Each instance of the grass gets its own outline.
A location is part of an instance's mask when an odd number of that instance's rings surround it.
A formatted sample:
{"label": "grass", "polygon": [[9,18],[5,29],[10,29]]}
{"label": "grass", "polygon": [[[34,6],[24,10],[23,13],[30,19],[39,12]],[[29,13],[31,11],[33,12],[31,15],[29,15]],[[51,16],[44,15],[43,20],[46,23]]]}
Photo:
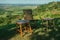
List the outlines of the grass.
{"label": "grass", "polygon": [[[45,31],[45,28],[47,28],[45,26],[39,25],[38,24],[35,24],[34,27],[32,28],[33,29],[33,32],[31,36],[30,33],[26,33],[24,32],[24,36],[22,38],[20,38],[20,33],[16,32],[16,24],[13,23],[13,24],[5,24],[5,25],[2,25],[0,26],[0,40],[60,40],[60,30],[59,29],[60,29],[60,26],[59,25],[60,25],[59,23],[60,23],[60,21],[57,20],[56,22],[56,29],[54,30],[53,26],[52,28],[49,28],[48,32]],[[38,25],[38,26],[35,25]],[[56,30],[56,29],[58,29]],[[39,26],[39,27],[38,27]]]}
{"label": "grass", "polygon": [[17,33],[14,31],[17,31],[13,28],[15,28],[15,24],[10,24],[8,25],[9,24],[1,26],[0,31],[0,40],[2,40],[6,39],[7,40],[11,37]]}

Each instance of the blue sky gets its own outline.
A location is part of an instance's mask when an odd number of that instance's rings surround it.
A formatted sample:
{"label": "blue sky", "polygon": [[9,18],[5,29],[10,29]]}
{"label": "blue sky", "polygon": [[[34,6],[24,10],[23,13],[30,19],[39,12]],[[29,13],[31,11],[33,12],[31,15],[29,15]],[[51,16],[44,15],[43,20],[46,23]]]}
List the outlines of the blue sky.
{"label": "blue sky", "polygon": [[43,4],[48,3],[54,1],[60,1],[60,0],[0,0],[0,4]]}

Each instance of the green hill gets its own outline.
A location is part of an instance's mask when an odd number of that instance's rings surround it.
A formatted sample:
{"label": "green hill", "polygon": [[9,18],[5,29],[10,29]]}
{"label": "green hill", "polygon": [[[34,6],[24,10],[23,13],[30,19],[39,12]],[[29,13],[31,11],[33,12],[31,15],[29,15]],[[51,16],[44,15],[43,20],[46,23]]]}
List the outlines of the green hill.
{"label": "green hill", "polygon": [[51,17],[55,18],[56,17],[60,17],[60,2],[51,2],[47,4],[43,4],[38,6],[37,7],[34,11],[34,15],[41,17],[39,18],[43,17],[45,18],[46,17]]}

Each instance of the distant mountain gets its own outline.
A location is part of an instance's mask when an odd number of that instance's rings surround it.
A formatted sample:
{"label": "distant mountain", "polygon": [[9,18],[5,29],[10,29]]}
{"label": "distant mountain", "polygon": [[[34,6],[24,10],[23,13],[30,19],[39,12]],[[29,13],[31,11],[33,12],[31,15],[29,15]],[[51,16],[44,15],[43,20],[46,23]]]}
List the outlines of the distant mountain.
{"label": "distant mountain", "polygon": [[36,6],[40,4],[38,4],[0,4],[0,6]]}

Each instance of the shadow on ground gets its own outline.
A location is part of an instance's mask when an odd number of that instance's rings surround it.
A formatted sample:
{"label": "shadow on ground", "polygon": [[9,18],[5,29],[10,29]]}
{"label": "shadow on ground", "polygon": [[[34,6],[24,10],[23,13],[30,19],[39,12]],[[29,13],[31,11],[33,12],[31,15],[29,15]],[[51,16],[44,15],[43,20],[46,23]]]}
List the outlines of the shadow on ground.
{"label": "shadow on ground", "polygon": [[[29,39],[34,40],[60,40],[60,31],[59,30],[57,31],[53,30],[47,33],[42,34],[44,35],[40,34],[39,35],[40,31],[37,32],[32,34],[31,38]],[[42,32],[41,31],[41,33],[42,33]]]}
{"label": "shadow on ground", "polygon": [[[60,23],[59,25],[60,21],[55,21],[56,24],[54,25],[56,25],[54,30],[53,26],[52,28],[48,28],[52,30],[47,32],[44,30],[40,30],[46,27],[41,27],[43,26],[39,24],[40,22],[34,24],[33,30],[34,28],[35,30],[34,29],[32,35],[29,36],[29,40],[60,40]],[[10,25],[6,24],[8,25],[2,25],[0,29],[0,40],[8,40],[13,37],[17,34],[19,33],[16,33],[16,24],[8,24]],[[27,35],[26,33],[25,35]],[[57,20],[57,19],[56,18],[56,20]],[[36,24],[38,25],[35,25]],[[27,39],[27,38],[26,37],[26,39]],[[24,39],[23,38],[23,40],[24,40]]]}
{"label": "shadow on ground", "polygon": [[17,34],[16,31],[16,24],[9,24],[1,26],[0,27],[1,27],[0,30],[0,40],[9,40],[9,39]]}
{"label": "shadow on ground", "polygon": [[[55,28],[52,27],[48,29],[52,30],[48,32],[45,31],[41,31],[33,32],[34,33],[30,36],[30,40],[60,40],[60,20],[56,19],[54,20],[55,22],[55,27],[54,25]],[[38,26],[36,30],[36,27],[34,31],[39,29],[39,28]],[[43,32],[43,36],[42,34]],[[41,28],[41,27],[40,26],[40,28]],[[43,28],[44,28],[44,27],[43,26]],[[40,33],[40,34],[39,35],[39,33]]]}

